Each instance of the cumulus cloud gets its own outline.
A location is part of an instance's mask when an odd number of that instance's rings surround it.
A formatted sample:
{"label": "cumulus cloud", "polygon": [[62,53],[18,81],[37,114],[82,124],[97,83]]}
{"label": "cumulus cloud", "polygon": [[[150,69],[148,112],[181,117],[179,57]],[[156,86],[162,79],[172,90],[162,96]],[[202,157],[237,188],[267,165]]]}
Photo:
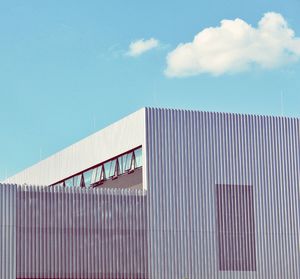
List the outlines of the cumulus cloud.
{"label": "cumulus cloud", "polygon": [[134,57],[136,57],[150,50],[159,46],[159,42],[157,39],[151,38],[147,40],[143,39],[137,40],[130,43],[128,53],[127,51],[127,55]]}
{"label": "cumulus cloud", "polygon": [[294,31],[288,27],[287,22],[281,14],[270,12],[264,15],[259,22],[256,29],[241,19],[229,20],[222,20],[220,26],[207,28],[198,33],[191,42],[181,44],[167,55],[167,67],[164,73],[170,77],[179,77],[195,75],[203,73],[209,73],[215,75],[245,71],[257,66],[268,69],[274,68],[286,64],[296,62],[300,57],[300,38],[295,36]]}

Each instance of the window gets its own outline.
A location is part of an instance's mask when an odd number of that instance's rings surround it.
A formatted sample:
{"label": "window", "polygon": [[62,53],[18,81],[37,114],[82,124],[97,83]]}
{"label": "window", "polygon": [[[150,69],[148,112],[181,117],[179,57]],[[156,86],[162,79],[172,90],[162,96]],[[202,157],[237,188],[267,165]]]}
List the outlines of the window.
{"label": "window", "polygon": [[141,167],[142,165],[142,148],[138,148],[140,149],[136,149],[134,152],[135,156],[135,168]]}
{"label": "window", "polygon": [[126,163],[125,171],[126,171],[130,170],[132,166],[133,156],[133,152],[131,152],[127,154]]}
{"label": "window", "polygon": [[81,182],[82,174],[78,174],[80,175],[75,176],[73,182],[73,186],[76,187],[81,187]]}
{"label": "window", "polygon": [[115,159],[111,161],[109,176],[110,177],[112,177],[116,175],[117,169],[116,161],[118,160]]}
{"label": "window", "polygon": [[125,154],[123,155],[118,158],[119,174],[124,174],[126,170],[126,161],[128,154]]}
{"label": "window", "polygon": [[109,173],[110,175],[111,161],[109,161],[105,163],[104,166],[105,175],[105,179],[108,179],[110,177]]}
{"label": "window", "polygon": [[256,260],[254,220],[253,199],[253,187],[245,185],[216,185],[216,192],[217,225],[218,243],[219,271],[256,271]]}
{"label": "window", "polygon": [[84,171],[83,175],[85,187],[90,187],[91,183],[92,175],[93,170],[89,170],[85,172]]}
{"label": "window", "polygon": [[91,182],[91,184],[95,183],[97,174],[97,168],[93,168],[95,169],[92,169]]}
{"label": "window", "polygon": [[137,168],[142,167],[142,146],[137,148],[129,151],[124,154],[115,157],[105,162],[99,164],[92,168],[82,172],[67,179],[51,185],[52,186],[77,187],[87,187],[96,186],[105,182],[105,180],[116,179],[119,175],[128,174],[132,172]]}
{"label": "window", "polygon": [[103,166],[101,165],[93,169],[92,170],[91,184],[94,184],[100,182],[102,180],[103,180],[104,175],[103,172]]}

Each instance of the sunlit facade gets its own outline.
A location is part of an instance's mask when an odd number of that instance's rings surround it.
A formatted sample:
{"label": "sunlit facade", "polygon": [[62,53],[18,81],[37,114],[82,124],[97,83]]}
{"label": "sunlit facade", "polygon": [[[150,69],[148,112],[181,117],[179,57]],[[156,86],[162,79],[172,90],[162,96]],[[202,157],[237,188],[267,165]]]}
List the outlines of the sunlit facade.
{"label": "sunlit facade", "polygon": [[2,203],[0,214],[1,239],[0,260],[1,278],[74,278],[189,279],[209,278],[300,279],[300,216],[300,119],[292,118],[162,109],[144,108],[8,179],[0,188]]}

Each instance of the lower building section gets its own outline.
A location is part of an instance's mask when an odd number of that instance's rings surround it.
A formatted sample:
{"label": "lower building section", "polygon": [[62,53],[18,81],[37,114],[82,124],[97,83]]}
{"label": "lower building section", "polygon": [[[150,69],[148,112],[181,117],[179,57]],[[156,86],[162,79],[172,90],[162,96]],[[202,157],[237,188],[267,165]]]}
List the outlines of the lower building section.
{"label": "lower building section", "polygon": [[[15,275],[9,276],[1,276],[1,278],[20,278],[24,279],[35,278],[80,278],[84,279],[97,278],[105,278],[122,279],[129,278],[144,279],[148,278],[147,265],[148,261],[147,234],[147,224],[145,192],[137,190],[74,189],[60,188],[19,187],[13,192],[7,187],[4,196],[13,203],[6,205],[15,210],[15,222],[11,227],[15,232],[15,253],[11,260],[15,265]],[[9,259],[7,259],[7,265],[9,265]],[[11,195],[15,195],[12,200]]]}
{"label": "lower building section", "polygon": [[[255,199],[255,189],[253,185],[241,184],[216,184],[209,188],[198,187],[199,191],[192,194],[185,191],[167,196],[166,188],[160,187],[160,193],[155,200],[151,190],[121,189],[49,187],[24,187],[0,184],[0,279],[163,279],[283,279],[300,279],[299,216],[292,208],[299,209],[295,195],[289,195],[289,202],[282,209],[275,207],[272,215],[267,215],[266,206],[273,206],[275,199]],[[267,228],[271,223],[273,230]],[[283,226],[290,226],[285,231]],[[207,189],[211,190],[208,196]]]}

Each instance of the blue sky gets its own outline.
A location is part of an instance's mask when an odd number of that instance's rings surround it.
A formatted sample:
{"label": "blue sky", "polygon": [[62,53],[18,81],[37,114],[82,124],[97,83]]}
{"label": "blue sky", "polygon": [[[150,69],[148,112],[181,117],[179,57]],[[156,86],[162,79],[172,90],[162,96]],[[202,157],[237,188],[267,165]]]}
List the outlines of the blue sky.
{"label": "blue sky", "polygon": [[[166,107],[201,110],[291,116],[300,118],[300,64],[298,60],[265,68],[262,59],[247,69],[231,69],[236,61],[241,61],[245,64],[254,57],[238,58],[219,74],[201,64],[191,75],[183,76],[181,67],[175,76],[168,76],[164,73],[168,67],[167,57],[180,44],[184,45],[192,42],[194,37],[206,28],[220,26],[220,21],[224,19],[234,20],[238,18],[255,29],[266,12],[273,12],[282,16],[290,29],[294,31],[296,37],[300,38],[300,0],[274,1],[239,1],[235,0],[217,1],[70,1],[36,1],[1,1],[0,6],[0,100],[1,104],[0,117],[1,128],[0,147],[0,180],[50,155],[128,114],[144,106]],[[147,40],[152,38],[158,41],[157,46],[139,55],[129,55],[129,45],[141,39]],[[219,45],[218,37],[213,39]]]}

